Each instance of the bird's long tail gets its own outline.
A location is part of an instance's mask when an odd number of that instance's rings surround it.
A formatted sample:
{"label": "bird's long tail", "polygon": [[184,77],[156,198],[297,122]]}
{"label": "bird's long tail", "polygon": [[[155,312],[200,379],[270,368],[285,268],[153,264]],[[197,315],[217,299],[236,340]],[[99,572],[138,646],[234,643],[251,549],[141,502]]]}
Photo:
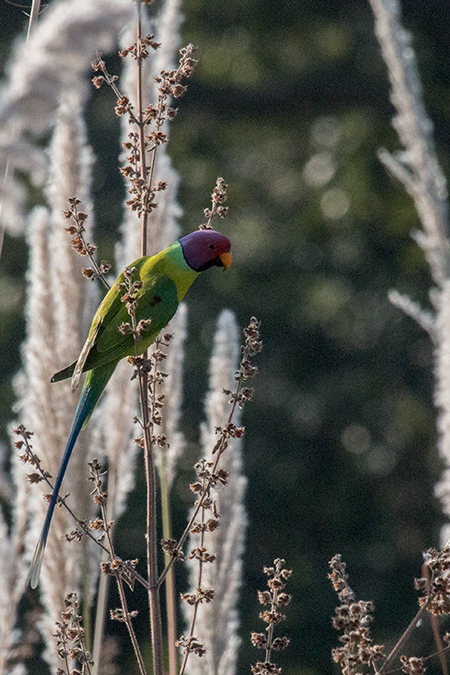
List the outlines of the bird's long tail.
{"label": "bird's long tail", "polygon": [[32,588],[36,588],[38,584],[46,543],[55,507],[58,501],[59,491],[74,447],[80,432],[87,423],[103,391],[115,368],[116,363],[88,371],[64,452],[54,485],[42,530],[35,551],[27,580]]}

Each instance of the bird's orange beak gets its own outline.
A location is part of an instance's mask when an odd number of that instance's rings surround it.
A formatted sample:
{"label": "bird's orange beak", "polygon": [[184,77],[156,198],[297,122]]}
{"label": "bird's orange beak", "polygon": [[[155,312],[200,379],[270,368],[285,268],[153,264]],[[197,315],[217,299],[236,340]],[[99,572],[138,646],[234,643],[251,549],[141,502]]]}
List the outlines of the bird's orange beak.
{"label": "bird's orange beak", "polygon": [[223,265],[224,269],[225,270],[226,270],[231,266],[232,262],[232,256],[231,252],[225,252],[219,255],[219,257]]}

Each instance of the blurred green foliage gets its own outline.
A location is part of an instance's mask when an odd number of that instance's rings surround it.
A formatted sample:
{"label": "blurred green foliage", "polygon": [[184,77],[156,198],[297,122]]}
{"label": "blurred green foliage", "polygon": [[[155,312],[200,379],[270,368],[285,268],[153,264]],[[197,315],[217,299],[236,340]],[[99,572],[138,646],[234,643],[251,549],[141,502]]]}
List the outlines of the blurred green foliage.
{"label": "blurred green foliage", "polygon": [[[388,303],[387,291],[394,287],[428,306],[429,274],[422,254],[409,234],[420,226],[411,201],[400,186],[387,176],[376,155],[382,145],[394,150],[399,144],[392,129],[387,76],[373,32],[373,20],[368,4],[359,0],[279,0],[184,0],[183,40],[198,45],[199,64],[171,131],[171,153],[182,180],[183,232],[197,228],[218,175],[228,182],[230,214],[220,227],[233,242],[234,265],[227,275],[211,274],[199,280],[188,301],[190,321],[184,425],[192,450],[175,485],[175,515],[180,527],[190,499],[185,484],[191,477],[189,460],[195,456],[215,316],[224,305],[233,309],[243,326],[252,314],[261,320],[265,348],[260,357],[255,399],[246,409],[245,469],[249,480],[247,500],[250,521],[242,598],[242,646],[239,672],[245,673],[260,656],[249,644],[250,630],[260,630],[256,589],[264,587],[261,567],[282,556],[294,572],[289,588],[295,597],[287,612],[287,630],[292,646],[278,659],[286,675],[332,673],[330,651],[338,639],[330,626],[335,600],[327,579],[327,561],[338,551],[348,564],[351,584],[359,598],[375,600],[375,641],[392,644],[416,611],[417,601],[412,579],[420,574],[422,550],[437,543],[443,518],[432,492],[441,470],[436,447],[432,348],[425,333]],[[424,89],[425,103],[435,125],[437,149],[445,171],[449,168],[450,122],[450,26],[447,0],[403,1],[405,25],[413,32]],[[124,192],[115,162],[119,140],[111,94],[103,89],[89,103],[90,139],[97,156],[94,185],[97,231],[101,257],[111,256]],[[0,273],[1,421],[5,442],[12,402],[10,378],[19,367],[19,343],[24,334],[23,311],[26,251],[22,240],[6,238]],[[137,491],[118,537],[123,556],[143,555],[140,525],[144,509]],[[0,57],[6,59],[9,38],[20,30],[20,9],[3,3]],[[415,630],[414,653],[435,651],[428,625]]]}

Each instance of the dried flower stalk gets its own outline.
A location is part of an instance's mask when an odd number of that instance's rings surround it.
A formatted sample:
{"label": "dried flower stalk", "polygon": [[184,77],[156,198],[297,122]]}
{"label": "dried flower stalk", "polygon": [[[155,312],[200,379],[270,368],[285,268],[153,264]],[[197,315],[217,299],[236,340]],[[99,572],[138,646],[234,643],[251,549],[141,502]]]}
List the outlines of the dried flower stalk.
{"label": "dried flower stalk", "polygon": [[258,597],[261,604],[270,607],[259,614],[260,618],[267,624],[266,633],[252,633],[251,638],[253,646],[265,650],[265,661],[256,663],[251,669],[255,675],[279,675],[281,668],[271,661],[273,651],[283,650],[288,647],[290,641],[286,636],[274,638],[274,628],[286,619],[280,608],[287,606],[291,600],[291,596],[284,592],[286,581],[291,577],[292,571],[283,568],[285,561],[281,559],[275,559],[273,567],[265,567],[264,572],[268,578],[267,584],[268,590],[258,592]]}

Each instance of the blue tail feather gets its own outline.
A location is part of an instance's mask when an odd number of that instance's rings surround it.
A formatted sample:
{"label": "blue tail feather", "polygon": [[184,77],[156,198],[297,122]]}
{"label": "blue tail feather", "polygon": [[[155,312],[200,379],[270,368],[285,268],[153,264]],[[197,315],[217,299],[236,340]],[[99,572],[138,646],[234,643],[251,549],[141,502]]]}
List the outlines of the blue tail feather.
{"label": "blue tail feather", "polygon": [[76,411],[62,459],[57,474],[42,530],[35,551],[27,580],[32,589],[38,586],[43,557],[50,527],[55,507],[58,501],[59,492],[74,447],[80,432],[89,419],[97,403],[100,396],[115,368],[115,364],[107,367],[100,368],[88,372]]}

